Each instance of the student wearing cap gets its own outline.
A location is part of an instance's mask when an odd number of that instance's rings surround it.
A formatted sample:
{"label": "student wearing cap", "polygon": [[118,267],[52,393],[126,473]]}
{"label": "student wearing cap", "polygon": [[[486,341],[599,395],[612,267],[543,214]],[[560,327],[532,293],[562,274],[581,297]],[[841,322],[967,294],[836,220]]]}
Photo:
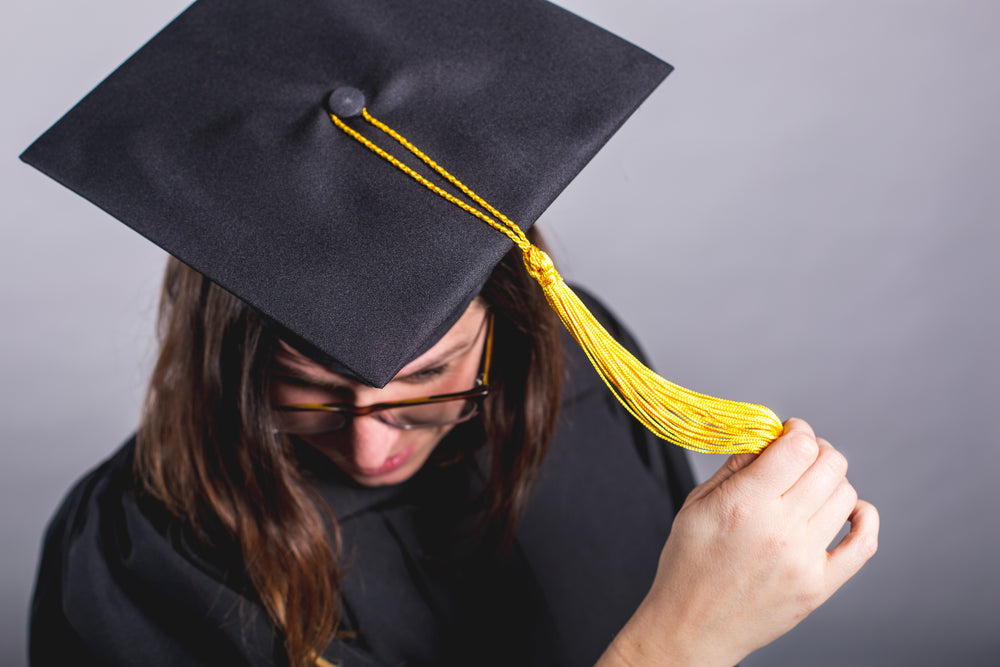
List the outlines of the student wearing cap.
{"label": "student wearing cap", "polygon": [[[545,255],[533,222],[667,73],[668,64],[542,0],[492,2],[199,0],[128,60],[26,151],[22,158],[170,251],[161,304],[160,351],[137,435],[72,489],[47,531],[32,613],[30,648],[32,664],[131,665],[728,665],[782,634],[828,597],[874,553],[878,514],[846,482],[844,458],[798,419],[779,424],[766,409],[727,404],[693,427],[683,393],[643,368],[635,342],[602,303],[566,288]],[[642,424],[687,447],[711,440],[732,421],[739,425],[719,451],[744,452],[695,489],[682,450],[656,438]],[[848,519],[852,531],[832,550],[826,549]],[[723,404],[702,396],[697,406]]]}

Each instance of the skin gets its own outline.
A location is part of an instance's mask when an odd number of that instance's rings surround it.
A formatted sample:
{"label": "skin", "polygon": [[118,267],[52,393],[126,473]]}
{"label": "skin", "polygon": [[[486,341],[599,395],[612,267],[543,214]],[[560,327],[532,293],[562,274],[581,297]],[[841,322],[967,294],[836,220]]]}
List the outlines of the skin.
{"label": "skin", "polygon": [[[786,421],[783,435],[759,455],[745,454],[731,457],[715,475],[692,491],[676,518],[660,560],[655,580],[646,598],[598,663],[598,667],[621,667],[697,665],[707,667],[732,665],[785,633],[823,603],[876,553],[880,518],[874,506],[860,499],[846,478],[847,460],[824,439],[817,438],[808,424],[796,418]],[[850,532],[835,546],[829,547],[845,523],[850,522]]]}
{"label": "skin", "polygon": [[[272,384],[272,401],[276,403],[347,403],[365,405],[463,391],[472,388],[475,382],[486,334],[486,307],[477,298],[449,331],[429,350],[407,365],[383,388],[373,388],[330,371],[283,342],[274,359],[276,375]],[[381,486],[401,483],[413,476],[425,463],[451,426],[434,429],[401,430],[391,427],[372,416],[356,417],[349,427],[336,433],[300,437],[306,442],[319,450],[359,484],[366,486]]]}

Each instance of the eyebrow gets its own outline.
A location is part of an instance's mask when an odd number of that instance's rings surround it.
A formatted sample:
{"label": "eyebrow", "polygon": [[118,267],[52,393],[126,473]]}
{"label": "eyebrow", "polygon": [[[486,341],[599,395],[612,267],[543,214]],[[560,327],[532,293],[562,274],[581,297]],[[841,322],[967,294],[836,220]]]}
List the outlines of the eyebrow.
{"label": "eyebrow", "polygon": [[439,355],[418,367],[401,376],[397,375],[398,379],[404,379],[410,376],[418,374],[423,371],[449,363],[459,356],[469,351],[474,345],[479,336],[478,331],[476,335],[472,340],[467,343],[458,343],[446,349]]}
{"label": "eyebrow", "polygon": [[292,381],[298,385],[321,389],[333,392],[339,392],[345,389],[343,385],[332,380],[317,377],[302,369],[294,366],[289,365],[281,360],[275,359],[276,371],[275,376],[280,379],[287,381]]}
{"label": "eyebrow", "polygon": [[[277,371],[276,376],[282,379],[291,380],[300,385],[334,392],[342,391],[347,388],[342,384],[332,380],[315,376],[308,371],[298,367],[290,365],[277,357],[274,361]],[[439,355],[402,376],[395,376],[393,380],[406,378],[431,368],[442,365],[451,361],[456,357],[472,348],[479,337],[478,333],[469,343],[458,343],[446,349]]]}

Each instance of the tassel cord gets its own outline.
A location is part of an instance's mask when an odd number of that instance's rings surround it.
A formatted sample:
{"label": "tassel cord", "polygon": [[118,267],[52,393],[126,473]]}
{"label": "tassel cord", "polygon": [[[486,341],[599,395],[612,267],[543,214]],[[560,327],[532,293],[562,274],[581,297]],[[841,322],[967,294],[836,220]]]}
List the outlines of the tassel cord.
{"label": "tassel cord", "polygon": [[541,286],[548,302],[583,349],[605,384],[627,411],[657,436],[694,451],[727,454],[760,451],[781,434],[783,426],[772,410],[759,405],[716,398],[683,388],[654,373],[617,342],[597,321],[559,275],[547,254],[530,243],[523,230],[401,135],[362,109],[363,119],[390,137],[490,214],[485,213],[433,183],[350,127],[334,114],[330,114],[332,121],[347,134],[430,190],[503,233],[522,250],[525,265],[529,273]]}

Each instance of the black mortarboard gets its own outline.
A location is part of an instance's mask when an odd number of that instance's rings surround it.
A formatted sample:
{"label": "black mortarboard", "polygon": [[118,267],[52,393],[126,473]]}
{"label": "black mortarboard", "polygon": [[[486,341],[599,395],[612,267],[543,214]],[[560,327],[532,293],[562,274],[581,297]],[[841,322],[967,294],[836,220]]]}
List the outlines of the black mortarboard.
{"label": "black mortarboard", "polygon": [[[198,0],[119,68],[29,148],[22,158],[104,209],[243,300],[290,336],[294,344],[338,371],[378,387],[438,340],[464,311],[514,240],[550,303],[612,391],[633,415],[658,435],[693,449],[723,453],[758,451],[781,433],[781,422],[768,408],[700,395],[657,376],[621,346],[597,322],[524,232],[670,70],[669,64],[543,0]],[[440,183],[452,182],[443,190],[397,163],[364,137],[373,131]],[[464,199],[447,194],[452,185],[464,191]]]}
{"label": "black mortarboard", "polygon": [[538,0],[198,0],[121,66],[30,147],[21,158],[72,189],[231,292],[314,349],[328,364],[369,384],[382,386],[404,365],[431,346],[453,324],[512,245],[506,237],[411,180],[336,127],[330,118],[328,95],[339,89],[333,105],[350,103],[354,88],[372,115],[397,130],[526,230],[670,70],[669,66],[640,49],[554,5]]}

